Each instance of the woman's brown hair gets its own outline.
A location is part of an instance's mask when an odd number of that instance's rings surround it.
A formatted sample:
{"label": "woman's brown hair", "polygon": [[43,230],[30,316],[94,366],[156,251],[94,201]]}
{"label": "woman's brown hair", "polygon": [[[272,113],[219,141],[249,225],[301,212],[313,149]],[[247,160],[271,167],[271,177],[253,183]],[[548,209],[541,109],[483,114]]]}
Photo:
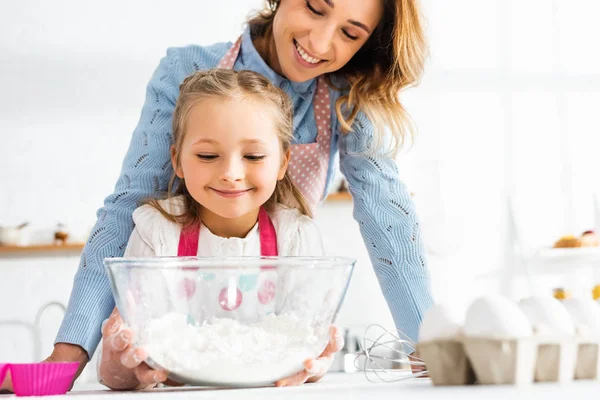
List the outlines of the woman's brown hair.
{"label": "woman's brown hair", "polygon": [[[393,154],[404,144],[407,136],[412,140],[414,136],[414,127],[411,119],[399,99],[399,92],[405,88],[418,84],[421,79],[427,54],[427,46],[424,34],[418,0],[381,0],[383,5],[382,19],[367,41],[348,63],[334,74],[344,78],[349,84],[344,88],[336,87],[329,78],[329,84],[332,88],[343,91],[335,106],[337,115],[343,129],[346,133],[352,131],[352,126],[359,112],[364,112],[376,128],[376,148],[384,143],[385,129],[389,128],[393,136],[389,151]],[[253,35],[264,37],[271,35],[273,22],[280,0],[266,0],[267,8],[250,19],[249,23]]]}
{"label": "woman's brown hair", "polygon": [[[228,99],[249,99],[261,102],[273,118],[281,146],[282,156],[286,154],[293,138],[293,110],[291,101],[286,93],[272,84],[269,80],[258,73],[246,70],[238,71],[223,69],[214,69],[195,73],[184,80],[180,87],[180,94],[176,103],[172,124],[174,161],[176,165],[180,165],[180,154],[186,127],[186,123],[190,110],[200,102],[211,98]],[[200,223],[201,206],[188,192],[184,179],[178,179],[174,173],[170,181],[166,198],[182,195],[184,202],[185,212],[180,215],[173,214],[170,210],[166,210],[158,199],[151,199],[145,202],[156,208],[168,219],[186,226]],[[286,171],[283,179],[278,181],[273,194],[264,206],[270,211],[278,203],[297,208],[305,215],[312,216],[311,211],[299,189],[294,185]]]}

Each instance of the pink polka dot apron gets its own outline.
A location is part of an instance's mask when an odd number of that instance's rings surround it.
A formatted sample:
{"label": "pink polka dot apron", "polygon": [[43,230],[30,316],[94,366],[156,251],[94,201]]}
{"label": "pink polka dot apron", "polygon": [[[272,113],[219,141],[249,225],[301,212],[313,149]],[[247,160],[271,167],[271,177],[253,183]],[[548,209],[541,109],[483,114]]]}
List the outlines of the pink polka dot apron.
{"label": "pink polka dot apron", "polygon": [[[323,198],[327,180],[331,142],[331,133],[330,100],[329,91],[324,77],[320,76],[317,80],[317,88],[313,103],[313,109],[316,121],[317,131],[316,142],[307,144],[292,144],[291,149],[291,157],[288,169],[288,173],[292,181],[303,194],[313,211]],[[236,41],[217,66],[221,68],[232,69],[240,50],[241,38]]]}
{"label": "pink polka dot apron", "polygon": [[[256,293],[257,300],[260,304],[265,305],[269,304],[273,299],[275,295],[275,283],[269,279],[262,280],[260,284],[257,283],[258,278],[257,274],[239,276],[239,281],[236,286],[234,295],[230,291],[230,287],[223,287],[218,294],[218,302],[221,308],[226,311],[233,311],[240,307],[245,298],[243,292],[247,292],[247,295]],[[261,255],[266,257],[278,255],[277,243],[277,236],[272,222],[267,212],[261,206],[258,216],[258,226],[260,238]],[[195,225],[181,230],[178,248],[178,256],[182,257],[187,256],[197,256],[200,231],[200,225]],[[181,292],[184,297],[189,299],[196,293],[196,282],[194,279],[186,278],[182,282]]]}

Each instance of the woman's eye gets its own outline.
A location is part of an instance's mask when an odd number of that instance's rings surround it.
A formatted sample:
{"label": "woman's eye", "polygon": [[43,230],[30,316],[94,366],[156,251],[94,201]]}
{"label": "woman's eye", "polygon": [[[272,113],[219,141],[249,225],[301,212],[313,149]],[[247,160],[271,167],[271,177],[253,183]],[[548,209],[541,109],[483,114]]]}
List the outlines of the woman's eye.
{"label": "woman's eye", "polygon": [[347,37],[352,40],[357,40],[358,38],[357,36],[353,36],[348,33],[345,29],[342,29],[342,31],[346,37]]}
{"label": "woman's eye", "polygon": [[318,11],[311,5],[309,1],[306,1],[306,8],[311,12],[316,15],[323,16],[324,14],[322,12]]}
{"label": "woman's eye", "polygon": [[206,161],[210,161],[215,159],[219,156],[212,154],[197,154],[197,157],[202,160]]}
{"label": "woman's eye", "polygon": [[264,159],[266,157],[263,155],[247,155],[244,157],[250,161],[260,161]]}

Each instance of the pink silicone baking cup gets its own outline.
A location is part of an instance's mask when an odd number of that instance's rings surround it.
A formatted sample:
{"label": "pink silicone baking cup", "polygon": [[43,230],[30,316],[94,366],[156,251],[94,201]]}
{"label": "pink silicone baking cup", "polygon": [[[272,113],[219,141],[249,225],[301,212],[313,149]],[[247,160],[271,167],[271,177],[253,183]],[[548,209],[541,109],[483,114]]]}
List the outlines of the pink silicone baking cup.
{"label": "pink silicone baking cup", "polygon": [[11,375],[14,393],[18,396],[35,396],[58,395],[64,394],[69,390],[79,366],[78,362],[58,362],[54,363],[18,364],[10,364]]}
{"label": "pink silicone baking cup", "polygon": [[8,364],[4,364],[0,363],[0,387],[4,381],[6,373],[8,369]]}

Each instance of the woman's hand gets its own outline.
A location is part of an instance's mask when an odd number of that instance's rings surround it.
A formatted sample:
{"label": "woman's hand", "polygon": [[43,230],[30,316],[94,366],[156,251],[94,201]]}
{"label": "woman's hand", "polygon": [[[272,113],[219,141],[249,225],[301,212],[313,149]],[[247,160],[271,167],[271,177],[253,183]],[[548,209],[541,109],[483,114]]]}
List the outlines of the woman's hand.
{"label": "woman's hand", "polygon": [[304,362],[305,370],[286,378],[284,378],[276,382],[275,385],[279,387],[284,386],[293,386],[300,385],[306,382],[315,382],[322,378],[331,366],[333,362],[335,354],[342,349],[344,345],[344,341],[342,333],[337,326],[332,325],[330,328],[330,337],[328,345],[319,357],[313,360],[307,360]]}
{"label": "woman's hand", "polygon": [[101,383],[114,390],[134,390],[151,388],[162,382],[167,382],[167,372],[150,368],[145,362],[147,355],[143,349],[132,347],[133,332],[125,327],[119,312],[116,307],[113,312],[103,325],[102,330],[103,338],[100,359],[98,367],[98,378]]}

